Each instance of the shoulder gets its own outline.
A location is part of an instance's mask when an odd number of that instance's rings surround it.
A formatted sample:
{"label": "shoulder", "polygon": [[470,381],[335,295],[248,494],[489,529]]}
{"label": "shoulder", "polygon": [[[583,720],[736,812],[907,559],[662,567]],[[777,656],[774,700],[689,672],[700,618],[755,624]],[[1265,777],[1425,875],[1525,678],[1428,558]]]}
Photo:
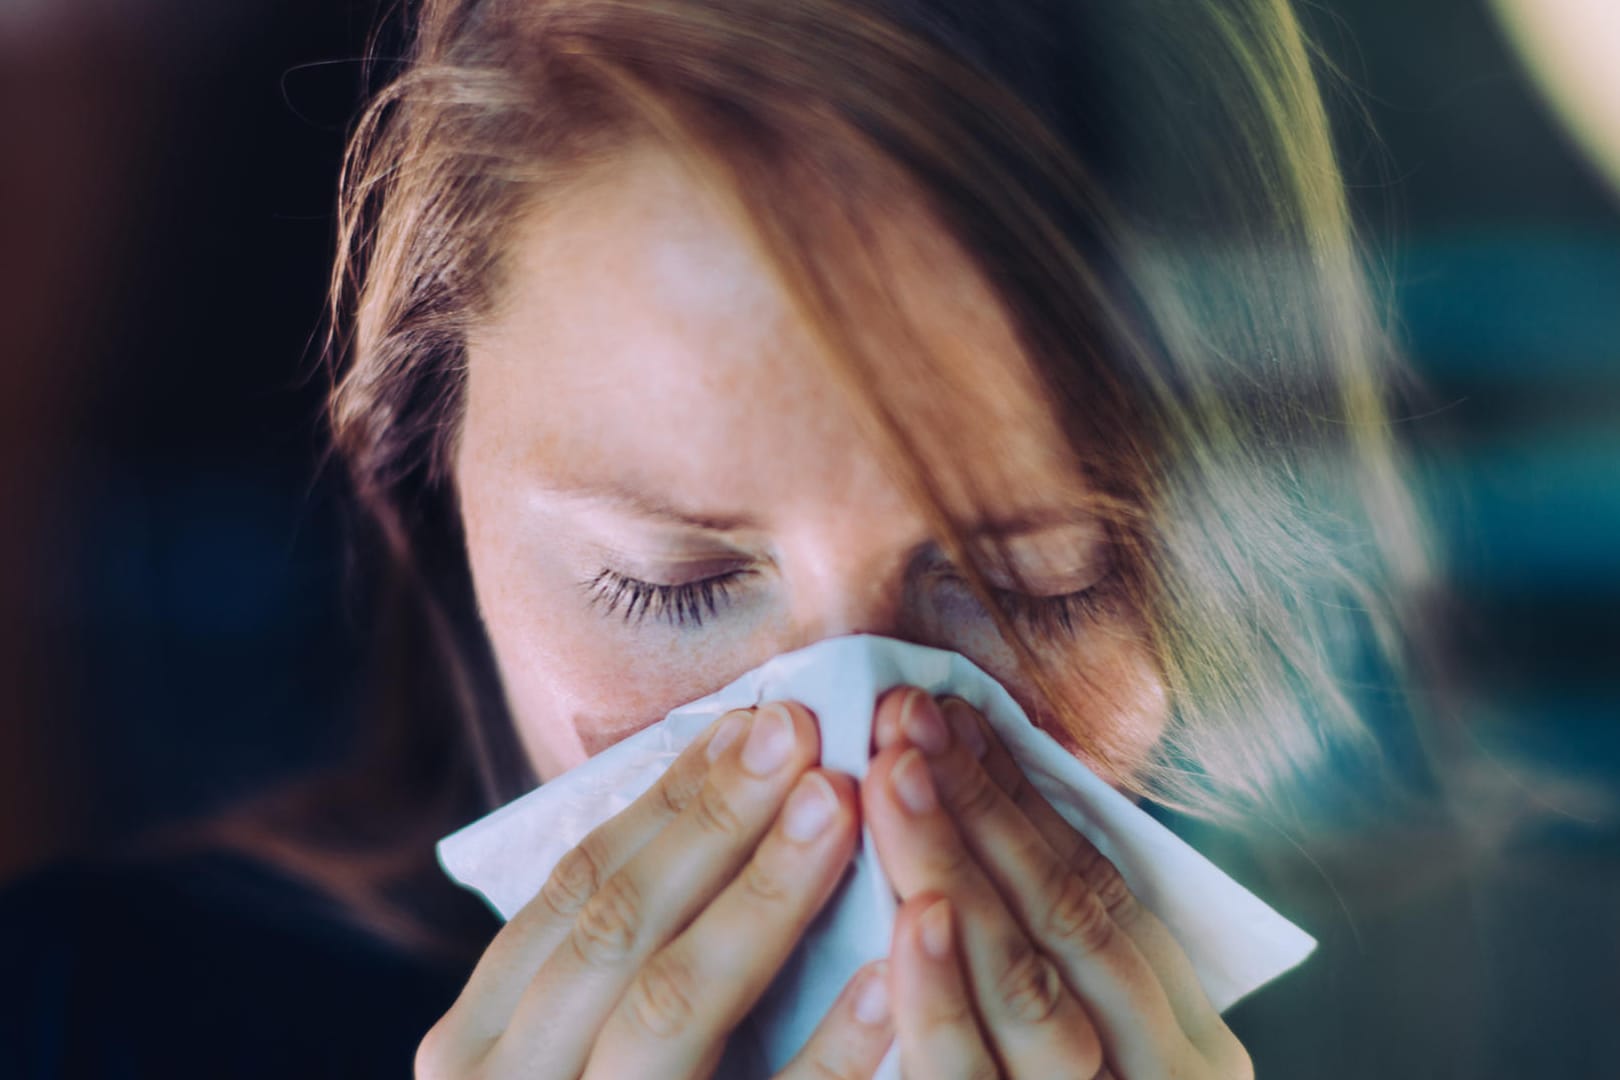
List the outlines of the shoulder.
{"label": "shoulder", "polygon": [[0,1074],[30,1078],[123,1076],[356,1077],[408,1075],[416,1042],[453,1000],[468,971],[426,960],[366,933],[315,892],[246,857],[220,853],[154,861],[63,864],[29,876],[0,893]]}

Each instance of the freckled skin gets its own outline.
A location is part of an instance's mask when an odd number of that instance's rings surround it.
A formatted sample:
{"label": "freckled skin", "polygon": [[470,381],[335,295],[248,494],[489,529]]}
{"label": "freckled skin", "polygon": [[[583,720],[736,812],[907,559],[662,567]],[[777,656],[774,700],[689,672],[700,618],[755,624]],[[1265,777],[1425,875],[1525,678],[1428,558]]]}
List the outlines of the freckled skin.
{"label": "freckled skin", "polygon": [[[455,469],[476,593],[524,748],[542,778],[554,776],[679,704],[710,692],[774,655],[837,634],[868,631],[959,651],[1007,683],[1027,708],[1036,707],[988,617],[963,592],[917,576],[913,554],[930,540],[925,518],[889,476],[808,333],[734,224],[667,154],[641,147],[512,229],[511,270],[498,312],[470,341],[466,410]],[[894,215],[882,249],[898,295],[932,351],[948,356],[970,390],[939,402],[937,393],[908,413],[947,490],[980,489],[1008,514],[1061,502],[1078,484],[1068,452],[999,307],[960,253],[921,218]],[[1164,691],[1131,614],[1121,611],[1051,647],[1095,691],[1079,694],[1077,729],[1096,745],[1141,749],[1163,729]],[[580,586],[607,568],[649,581],[696,580],[712,564],[744,565],[751,573],[701,628],[677,628],[650,616],[638,624],[603,614]],[[719,537],[556,493],[579,482],[604,480],[654,492],[681,505],[750,515],[758,526]],[[1090,584],[1083,559],[1065,569],[1068,592]],[[1048,551],[1065,549],[1061,535],[1040,542]]]}

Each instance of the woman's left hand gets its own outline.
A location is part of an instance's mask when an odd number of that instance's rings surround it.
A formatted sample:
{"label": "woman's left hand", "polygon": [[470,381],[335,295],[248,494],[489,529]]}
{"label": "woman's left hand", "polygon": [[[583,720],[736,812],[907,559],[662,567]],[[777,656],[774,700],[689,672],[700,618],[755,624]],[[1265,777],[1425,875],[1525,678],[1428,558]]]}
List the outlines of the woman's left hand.
{"label": "woman's left hand", "polygon": [[1205,997],[1185,954],[1164,925],[1135,899],[1114,866],[1035,791],[977,713],[957,698],[940,703],[916,688],[896,688],[880,701],[875,719],[877,752],[862,788],[864,810],[881,862],[903,901],[888,962],[892,1004],[903,1070],[909,1077],[1114,1080],[1249,1080],[1254,1072],[1247,1053]]}

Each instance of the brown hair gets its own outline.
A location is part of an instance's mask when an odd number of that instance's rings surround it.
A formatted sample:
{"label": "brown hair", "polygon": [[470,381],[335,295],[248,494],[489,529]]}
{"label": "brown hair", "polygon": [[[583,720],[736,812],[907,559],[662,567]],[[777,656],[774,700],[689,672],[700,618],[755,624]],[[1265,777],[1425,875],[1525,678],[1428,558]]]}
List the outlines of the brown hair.
{"label": "brown hair", "polygon": [[[999,294],[1071,438],[1127,567],[1129,598],[1142,611],[1172,702],[1170,725],[1149,759],[1119,762],[1119,777],[1159,804],[1212,821],[1290,823],[1390,795],[1387,745],[1415,732],[1416,700],[1401,691],[1431,568],[1388,424],[1387,399],[1400,372],[1372,310],[1308,48],[1286,0],[1136,0],[1128,4],[951,0],[425,0],[406,62],[365,111],[346,159],[332,300],[332,438],[408,607],[429,628],[416,669],[447,683],[462,734],[431,737],[441,767],[414,782],[458,792],[420,832],[449,827],[444,807],[465,806],[475,771],[487,806],[533,783],[509,727],[471,597],[449,469],[459,422],[468,333],[499,304],[506,228],[563,184],[608,161],[632,139],[654,138],[685,157],[738,210],[891,455],[933,514],[940,541],[987,600],[984,583],[915,446],[882,394],[883,364],[848,331],[852,277],[881,290],[881,271],[861,253],[885,201],[916,202],[956,240]],[[1037,685],[1054,685],[1023,646]],[[1064,737],[1062,704],[1049,724]]]}

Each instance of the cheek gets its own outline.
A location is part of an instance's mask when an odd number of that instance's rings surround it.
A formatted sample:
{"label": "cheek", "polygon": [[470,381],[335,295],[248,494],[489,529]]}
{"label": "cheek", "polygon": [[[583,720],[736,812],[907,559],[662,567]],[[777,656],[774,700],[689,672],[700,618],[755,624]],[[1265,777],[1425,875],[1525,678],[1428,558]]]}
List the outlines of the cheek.
{"label": "cheek", "polygon": [[496,658],[509,711],[528,758],[542,779],[549,779],[662,716],[675,707],[714,690],[761,661],[735,634],[700,634],[676,640],[641,631],[591,610],[578,587],[581,574],[514,539],[498,527],[498,516],[483,528],[476,498],[464,499],[468,556],[483,623]]}
{"label": "cheek", "polygon": [[674,707],[700,696],[727,680],[724,674],[710,674],[717,667],[684,663],[646,651],[632,652],[613,636],[595,632],[578,618],[555,617],[535,610],[507,628],[492,619],[491,638],[506,638],[509,648],[497,648],[514,723],[542,779],[550,778],[658,719]]}
{"label": "cheek", "polygon": [[674,706],[701,695],[710,684],[700,669],[645,652],[631,652],[615,635],[601,631],[538,590],[499,584],[514,579],[483,576],[490,584],[479,589],[486,630],[497,659],[510,713],[531,762],[543,780],[579,764],[606,746],[657,719]]}
{"label": "cheek", "polygon": [[1117,787],[1128,784],[1139,773],[1167,726],[1169,715],[1168,695],[1158,666],[1141,640],[1122,640],[1099,650],[1098,662],[1077,671],[1073,677],[1060,681],[1058,691],[1063,699],[1062,719],[1050,708],[1040,717],[1044,725],[1091,769]]}
{"label": "cheek", "polygon": [[1053,689],[1058,701],[1042,698],[1032,680],[1018,674],[1012,649],[999,639],[991,651],[995,663],[987,663],[966,649],[962,651],[1007,686],[1010,692],[1035,722],[1098,775],[1117,788],[1128,788],[1161,738],[1169,720],[1169,699],[1160,668],[1138,626],[1106,624],[1092,628],[1068,648],[1038,648],[1053,675]]}

